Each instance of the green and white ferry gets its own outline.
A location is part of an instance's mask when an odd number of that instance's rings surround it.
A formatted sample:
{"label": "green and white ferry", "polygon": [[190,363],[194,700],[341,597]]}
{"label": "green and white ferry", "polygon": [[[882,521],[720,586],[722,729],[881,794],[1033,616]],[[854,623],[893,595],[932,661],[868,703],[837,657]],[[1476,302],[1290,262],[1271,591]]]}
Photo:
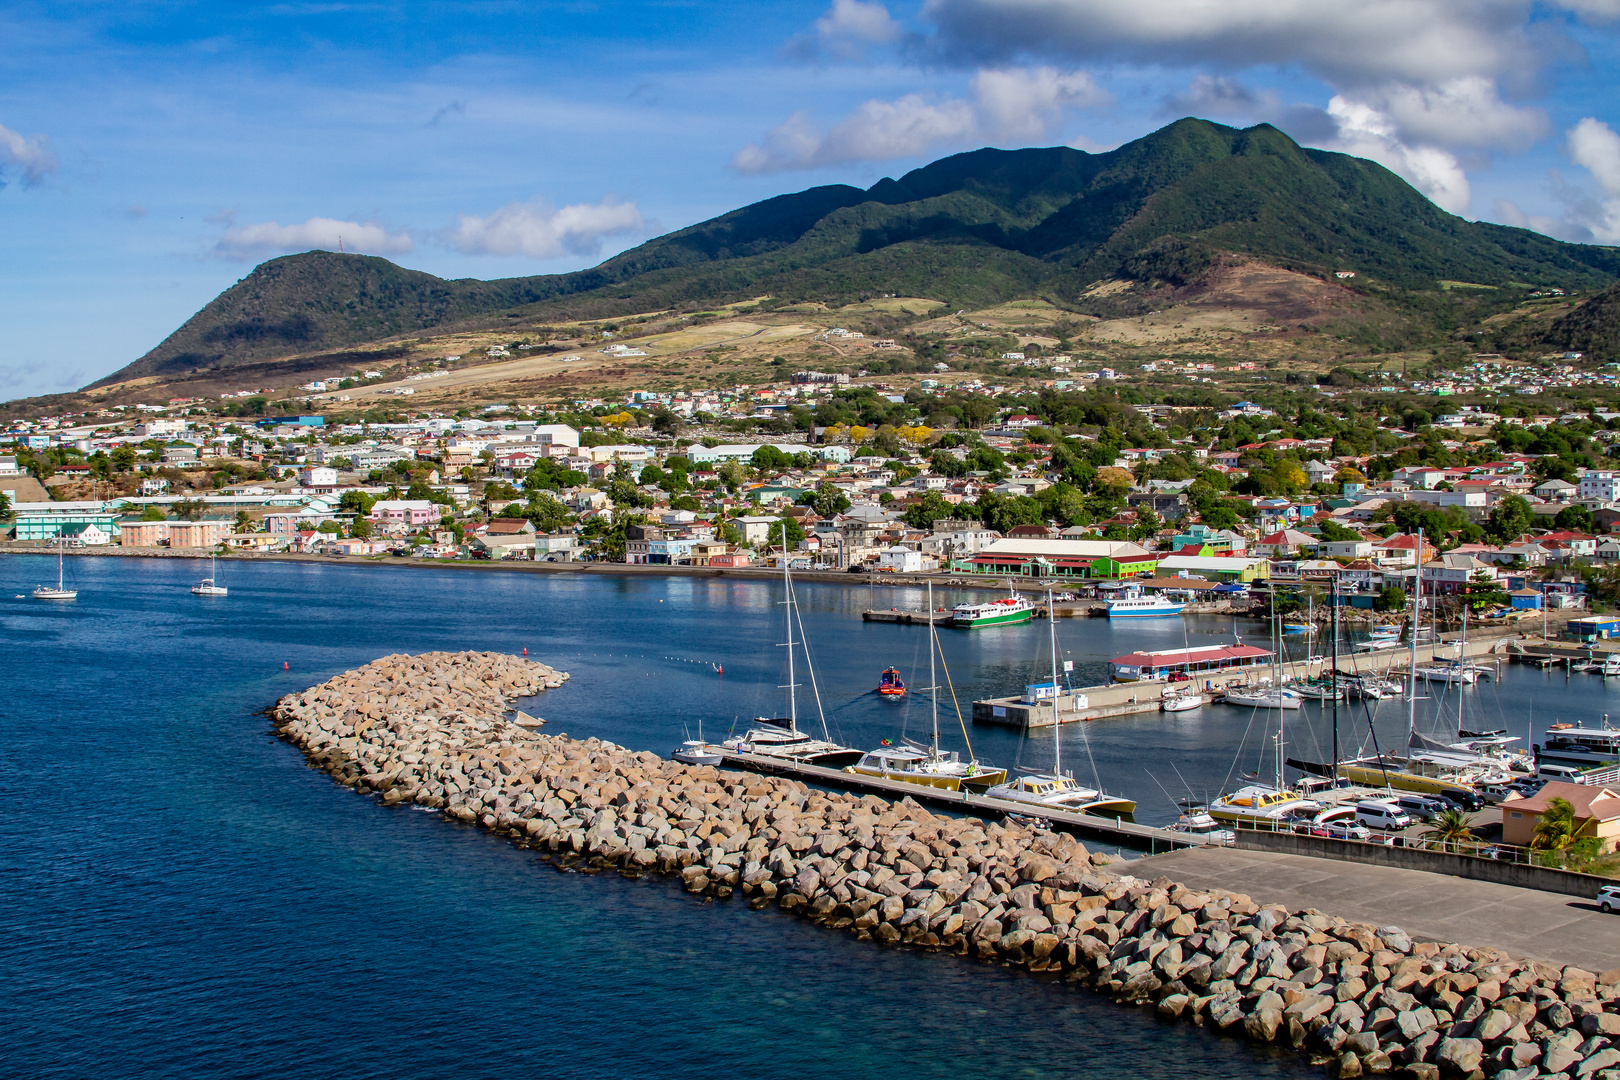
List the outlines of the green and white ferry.
{"label": "green and white ferry", "polygon": [[957,605],[953,610],[952,625],[962,628],[973,628],[989,626],[1018,624],[1030,621],[1034,613],[1034,604],[1027,599],[1015,593],[1006,598],[982,603],[965,603]]}

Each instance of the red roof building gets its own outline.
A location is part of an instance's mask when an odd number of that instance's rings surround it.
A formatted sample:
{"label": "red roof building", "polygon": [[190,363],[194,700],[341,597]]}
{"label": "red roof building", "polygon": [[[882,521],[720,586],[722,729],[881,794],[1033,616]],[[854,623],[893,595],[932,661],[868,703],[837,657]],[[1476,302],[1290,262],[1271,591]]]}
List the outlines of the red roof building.
{"label": "red roof building", "polygon": [[1220,645],[1127,654],[1114,658],[1109,664],[1110,678],[1114,681],[1140,681],[1163,680],[1173,673],[1185,674],[1195,679],[1202,675],[1261,665],[1269,662],[1273,653],[1247,644]]}

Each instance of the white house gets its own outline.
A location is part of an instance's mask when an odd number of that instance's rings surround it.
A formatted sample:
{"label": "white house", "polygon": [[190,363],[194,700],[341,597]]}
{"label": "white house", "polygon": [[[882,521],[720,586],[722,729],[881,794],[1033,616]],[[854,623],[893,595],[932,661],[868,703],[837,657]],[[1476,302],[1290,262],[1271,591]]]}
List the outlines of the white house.
{"label": "white house", "polygon": [[899,573],[921,573],[924,567],[922,552],[896,545],[880,553],[878,563],[880,570],[887,570]]}
{"label": "white house", "polygon": [[1579,478],[1578,494],[1581,500],[1593,500],[1603,502],[1613,502],[1620,498],[1620,472],[1606,471],[1588,471]]}
{"label": "white house", "polygon": [[298,475],[300,485],[304,487],[325,488],[335,487],[338,482],[338,474],[336,469],[328,466],[312,466],[301,469]]}

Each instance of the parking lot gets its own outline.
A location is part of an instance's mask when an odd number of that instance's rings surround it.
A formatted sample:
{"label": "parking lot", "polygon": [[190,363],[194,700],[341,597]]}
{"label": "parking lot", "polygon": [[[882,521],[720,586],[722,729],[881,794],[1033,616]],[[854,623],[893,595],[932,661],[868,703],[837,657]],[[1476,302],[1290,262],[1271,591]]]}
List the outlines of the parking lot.
{"label": "parking lot", "polygon": [[1620,914],[1603,914],[1593,900],[1417,871],[1302,856],[1224,848],[1192,848],[1118,864],[1114,869],[1148,879],[1164,876],[1196,888],[1219,888],[1247,894],[1257,902],[1309,908],[1355,921],[1399,926],[1416,939],[1498,947],[1515,955],[1562,965],[1574,964],[1596,972],[1620,968]]}

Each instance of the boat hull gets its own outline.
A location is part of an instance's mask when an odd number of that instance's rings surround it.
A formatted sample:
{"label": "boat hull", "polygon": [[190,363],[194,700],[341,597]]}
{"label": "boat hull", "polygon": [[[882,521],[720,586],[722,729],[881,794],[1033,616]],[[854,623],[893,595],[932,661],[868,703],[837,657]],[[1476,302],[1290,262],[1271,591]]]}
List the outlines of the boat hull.
{"label": "boat hull", "polygon": [[1004,614],[998,613],[985,615],[953,616],[951,620],[953,627],[971,629],[993,626],[1021,624],[1033,620],[1033,608],[1017,611],[1010,611]]}
{"label": "boat hull", "polygon": [[990,769],[977,771],[971,776],[963,776],[946,773],[920,772],[905,770],[879,769],[868,766],[850,765],[844,771],[853,775],[867,776],[942,790],[955,791],[965,790],[979,792],[997,784],[1004,783],[1007,775],[1005,769]]}

